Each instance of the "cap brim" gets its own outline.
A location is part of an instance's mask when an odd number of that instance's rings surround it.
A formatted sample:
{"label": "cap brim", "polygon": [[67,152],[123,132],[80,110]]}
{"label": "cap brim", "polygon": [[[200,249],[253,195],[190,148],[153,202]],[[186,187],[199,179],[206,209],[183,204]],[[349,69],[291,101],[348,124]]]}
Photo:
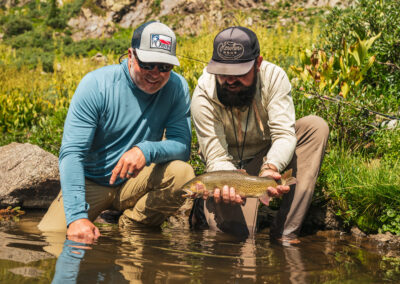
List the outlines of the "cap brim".
{"label": "cap brim", "polygon": [[249,72],[254,65],[255,60],[247,61],[249,62],[239,63],[223,63],[212,60],[211,59],[209,63],[207,66],[207,72],[212,74],[221,75],[231,75],[236,76],[243,75]]}
{"label": "cap brim", "polygon": [[150,62],[159,63],[164,63],[171,64],[176,66],[180,66],[179,60],[175,56],[168,54],[160,52],[148,51],[141,50],[136,48],[135,50],[138,57],[140,61],[148,63]]}

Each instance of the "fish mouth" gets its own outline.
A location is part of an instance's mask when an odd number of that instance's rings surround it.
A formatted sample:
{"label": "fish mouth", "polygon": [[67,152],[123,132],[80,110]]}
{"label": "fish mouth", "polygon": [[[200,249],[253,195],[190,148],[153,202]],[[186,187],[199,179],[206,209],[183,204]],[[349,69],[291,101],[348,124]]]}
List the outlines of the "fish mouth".
{"label": "fish mouth", "polygon": [[186,197],[185,198],[194,196],[194,192],[187,188],[183,188],[182,190],[186,193],[182,195],[182,197]]}

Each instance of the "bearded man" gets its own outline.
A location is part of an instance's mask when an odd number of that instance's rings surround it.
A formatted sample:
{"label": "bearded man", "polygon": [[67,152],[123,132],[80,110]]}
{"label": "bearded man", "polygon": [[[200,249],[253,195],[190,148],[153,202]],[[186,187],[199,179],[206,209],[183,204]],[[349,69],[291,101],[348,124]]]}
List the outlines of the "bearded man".
{"label": "bearded man", "polygon": [[[298,238],[301,226],[312,199],[313,192],[324,154],[329,134],[329,128],[324,120],[314,115],[295,120],[295,110],[291,95],[291,85],[285,71],[276,65],[264,60],[260,53],[259,43],[255,32],[243,27],[231,27],[222,31],[215,37],[212,58],[199,80],[192,98],[191,111],[198,138],[201,154],[206,164],[206,172],[225,170],[245,170],[248,174],[280,180],[282,172],[292,169],[298,183],[292,187],[281,185],[265,189],[270,197],[279,197],[283,195],[283,200],[278,213],[271,224],[270,233],[272,238],[292,243],[299,242]],[[211,199],[205,191],[203,198],[195,201],[190,220],[192,227],[207,227],[231,233],[249,235],[255,231],[258,200],[248,198],[244,203],[244,198],[236,193],[235,188],[228,184],[221,188],[215,189]]]}

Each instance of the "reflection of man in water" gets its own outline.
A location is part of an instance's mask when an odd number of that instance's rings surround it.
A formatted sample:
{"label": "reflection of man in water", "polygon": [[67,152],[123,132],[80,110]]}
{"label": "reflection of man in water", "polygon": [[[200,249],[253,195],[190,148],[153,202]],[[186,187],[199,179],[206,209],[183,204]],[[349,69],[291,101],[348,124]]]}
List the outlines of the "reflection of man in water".
{"label": "reflection of man in water", "polygon": [[[269,196],[278,197],[286,193],[277,216],[274,220],[270,231],[271,237],[281,240],[297,242],[302,223],[311,201],[316,181],[327,141],[329,130],[325,121],[317,116],[307,116],[295,121],[295,111],[291,95],[291,85],[287,76],[283,69],[263,59],[256,34],[245,27],[231,27],[220,32],[215,38],[212,58],[199,80],[192,98],[191,110],[201,152],[206,164],[206,171],[233,170],[245,170],[248,174],[272,178],[279,180],[286,169],[292,169],[298,185],[292,187],[290,191],[288,186],[279,185],[275,188],[267,188]],[[244,207],[242,197],[235,193],[235,188],[228,184],[220,189],[215,189],[213,196],[214,200],[196,200],[191,220],[193,226],[208,226],[225,231],[229,230],[233,231],[242,228],[243,233],[253,232],[257,209],[257,200],[247,200]],[[206,191],[204,198],[209,197]]]}

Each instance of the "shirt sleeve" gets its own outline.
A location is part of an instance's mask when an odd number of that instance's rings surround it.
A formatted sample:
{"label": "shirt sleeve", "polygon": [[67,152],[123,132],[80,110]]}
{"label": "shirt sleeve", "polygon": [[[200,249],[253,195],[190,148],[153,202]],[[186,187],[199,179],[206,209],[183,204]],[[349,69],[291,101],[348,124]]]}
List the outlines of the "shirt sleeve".
{"label": "shirt sleeve", "polygon": [[190,110],[190,98],[188,85],[186,81],[183,77],[179,76],[180,83],[176,84],[167,91],[172,92],[171,96],[173,99],[173,105],[168,116],[165,128],[165,136],[166,140],[158,141],[143,141],[135,145],[140,148],[144,155],[146,160],[146,165],[148,166],[152,163],[161,163],[173,160],[180,160],[185,161],[189,160],[190,155],[191,133]]}
{"label": "shirt sleeve", "polygon": [[228,152],[228,146],[222,121],[217,116],[216,112],[203,89],[198,85],[195,90],[193,96],[191,110],[194,124],[196,131],[201,153],[206,161],[206,168],[207,172],[221,170],[235,170],[236,168],[232,161],[233,161],[233,157]]}
{"label": "shirt sleeve", "polygon": [[286,74],[282,69],[275,67],[276,68],[269,78],[265,78],[265,80],[270,82],[269,87],[267,91],[267,95],[263,97],[264,103],[269,118],[268,122],[271,138],[271,147],[264,159],[264,163],[270,163],[276,166],[279,172],[280,171],[284,170],[291,160],[293,156],[296,147],[295,124],[295,111],[291,93],[291,86],[288,78]]}
{"label": "shirt sleeve", "polygon": [[74,221],[83,218],[88,218],[88,213],[89,205],[86,201],[85,196],[85,179],[83,162],[91,146],[96,129],[99,116],[98,102],[95,95],[99,96],[96,81],[92,78],[91,74],[87,74],[81,81],[71,101],[64,127],[62,143],[60,151],[59,160],[60,177],[63,199],[65,215],[66,215],[67,226]]}

